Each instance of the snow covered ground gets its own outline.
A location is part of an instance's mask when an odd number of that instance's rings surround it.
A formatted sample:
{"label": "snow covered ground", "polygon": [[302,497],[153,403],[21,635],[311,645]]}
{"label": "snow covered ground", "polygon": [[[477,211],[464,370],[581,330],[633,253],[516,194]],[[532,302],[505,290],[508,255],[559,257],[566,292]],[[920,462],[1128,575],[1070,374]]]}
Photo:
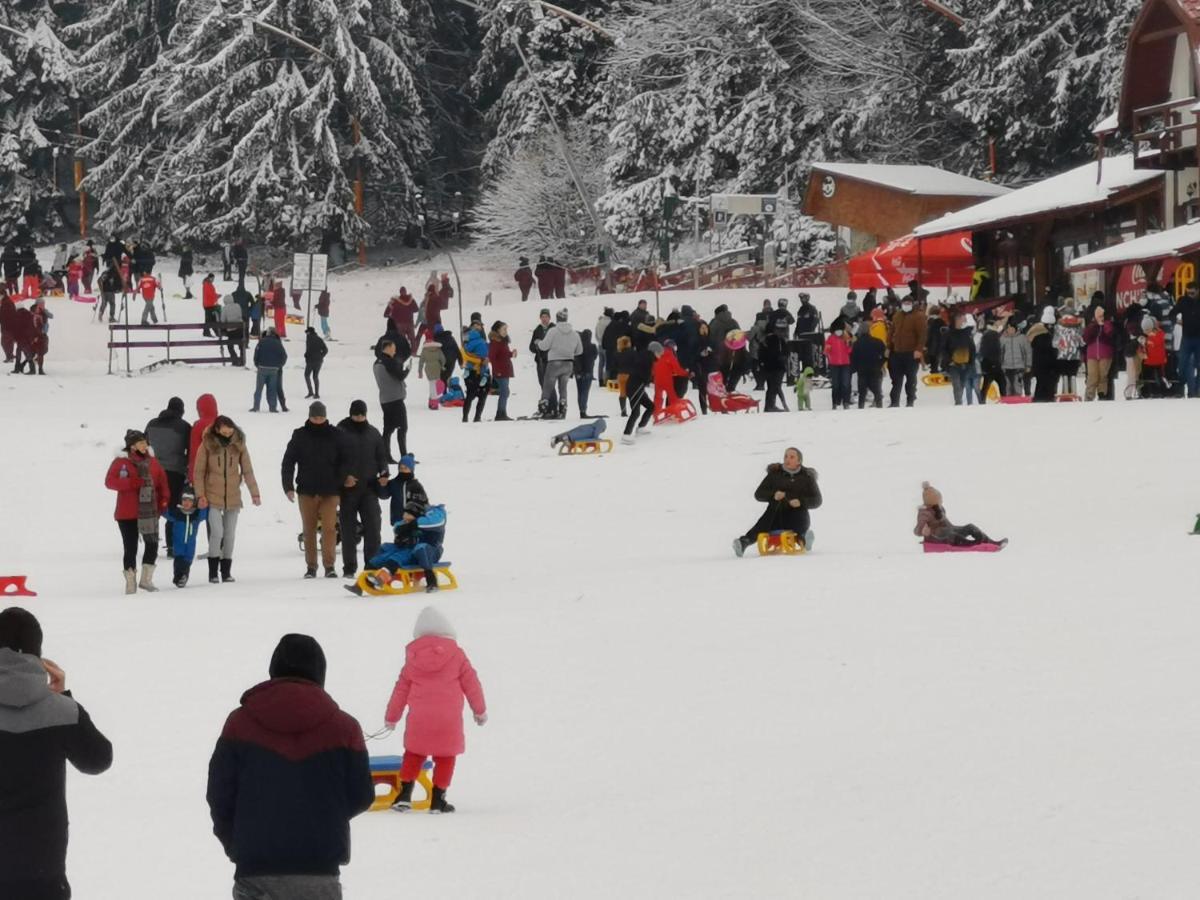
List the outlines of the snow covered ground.
{"label": "snow covered ground", "polygon": [[[1191,827],[1200,808],[1200,621],[1194,590],[1199,539],[1186,536],[1198,507],[1187,469],[1200,435],[1195,406],[1174,401],[953,409],[946,390],[922,389],[917,409],[830,413],[825,392],[810,415],[707,417],[597,458],[557,458],[547,445],[555,424],[461,424],[457,412],[410,403],[410,443],[431,496],[449,507],[447,547],[462,589],[437,596],[479,671],[489,700],[489,725],[471,728],[453,788],[456,816],[369,814],[353,822],[354,859],[343,875],[348,897],[681,897],[942,898],[1185,898],[1200,878]],[[0,401],[9,434],[0,479],[0,573],[29,573],[50,656],[117,749],[113,771],[99,778],[70,777],[71,877],[79,898],[227,897],[231,870],[211,832],[204,796],[207,760],[224,718],[244,689],[264,678],[271,649],[285,631],[311,632],[326,647],[330,693],[370,731],[376,730],[423,597],[356,600],[336,582],[301,580],[297,514],[280,489],[277,465],[290,430],[304,420],[301,330],[293,329],[286,382],[292,414],[248,414],[253,378],[248,370],[179,368],[131,378],[105,376],[105,333],[83,306],[56,299],[47,377],[5,376]],[[264,503],[243,513],[233,586],[172,588],[163,566],[157,594],[120,595],[120,544],[102,476],[127,427],[141,427],[176,394],[192,404],[206,390],[247,432]],[[795,443],[819,472],[826,503],[814,516],[816,552],[804,558],[734,559],[728,545],[761,511],[751,496],[766,465]],[[382,305],[405,271],[414,294],[430,268],[372,270],[334,280],[333,348],[323,374],[323,395],[336,418],[359,396],[379,420],[367,349],[382,328]],[[1014,541],[1003,555],[922,556],[911,532],[922,478],[943,488],[950,516]],[[484,321],[507,320],[522,355],[511,409],[525,415],[537,402],[527,338],[541,302],[515,303],[505,273],[467,272],[465,312],[497,290]],[[747,326],[764,291],[698,295],[703,314],[724,301]],[[592,327],[603,298],[570,299],[577,327]],[[199,320],[199,301],[169,300],[171,320]],[[615,414],[616,397],[601,390],[592,409]],[[370,745],[375,753],[400,753],[397,737]],[[828,316],[842,292],[819,294]]]}

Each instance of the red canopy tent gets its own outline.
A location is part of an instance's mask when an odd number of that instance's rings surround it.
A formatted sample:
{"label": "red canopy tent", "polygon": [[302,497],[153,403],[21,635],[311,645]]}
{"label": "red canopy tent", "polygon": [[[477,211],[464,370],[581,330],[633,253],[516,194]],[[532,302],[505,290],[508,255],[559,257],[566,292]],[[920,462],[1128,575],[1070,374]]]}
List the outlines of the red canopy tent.
{"label": "red canopy tent", "polygon": [[972,248],[972,236],[970,232],[958,232],[921,239],[920,243],[915,236],[910,234],[852,258],[848,263],[850,287],[856,290],[904,285],[915,278],[925,285],[972,286],[975,268]]}

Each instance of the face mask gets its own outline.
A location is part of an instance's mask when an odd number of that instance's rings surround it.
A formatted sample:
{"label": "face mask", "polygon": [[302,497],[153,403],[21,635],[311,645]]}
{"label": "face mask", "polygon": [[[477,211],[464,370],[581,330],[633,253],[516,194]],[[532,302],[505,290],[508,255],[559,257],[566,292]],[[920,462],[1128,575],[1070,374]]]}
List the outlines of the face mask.
{"label": "face mask", "polygon": [[833,331],[834,336],[839,336],[839,337],[843,335],[843,331],[839,329]]}
{"label": "face mask", "polygon": [[902,303],[901,306],[901,310],[906,313],[912,311],[913,307],[911,303]]}

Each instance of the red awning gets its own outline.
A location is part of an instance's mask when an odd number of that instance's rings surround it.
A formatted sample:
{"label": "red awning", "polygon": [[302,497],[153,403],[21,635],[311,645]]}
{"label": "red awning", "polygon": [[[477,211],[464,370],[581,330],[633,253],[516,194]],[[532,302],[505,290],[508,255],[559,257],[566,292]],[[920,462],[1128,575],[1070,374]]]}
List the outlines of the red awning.
{"label": "red awning", "polygon": [[[975,265],[972,250],[972,236],[970,232],[958,232],[922,239],[920,249],[914,235],[907,235],[851,259],[848,264],[850,287],[856,290],[904,285],[915,278],[925,285],[971,286],[973,281]],[[918,276],[918,264],[922,270]]]}

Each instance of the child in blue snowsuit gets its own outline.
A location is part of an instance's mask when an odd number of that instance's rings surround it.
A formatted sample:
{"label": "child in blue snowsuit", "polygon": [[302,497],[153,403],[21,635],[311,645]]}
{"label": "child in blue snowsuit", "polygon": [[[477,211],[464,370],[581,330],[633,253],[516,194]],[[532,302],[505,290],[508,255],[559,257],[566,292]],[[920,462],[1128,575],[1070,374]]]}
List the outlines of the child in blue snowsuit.
{"label": "child in blue snowsuit", "polygon": [[446,384],[446,388],[440,399],[440,403],[447,404],[453,401],[464,401],[466,396],[463,390],[460,380],[456,377],[451,377]]}
{"label": "child in blue snowsuit", "polygon": [[172,529],[172,544],[174,553],[173,582],[177,588],[183,588],[187,583],[195,554],[199,527],[207,520],[209,510],[197,508],[195,490],[190,486],[186,486],[182,491],[179,504],[167,511],[168,527]]}
{"label": "child in blue snowsuit", "polygon": [[[434,568],[442,558],[446,518],[444,506],[432,506],[420,517],[409,522],[402,521],[396,525],[393,543],[383,545],[378,554],[368,561],[367,566],[371,571],[366,580],[375,587],[381,587],[385,580],[377,577],[376,570],[385,569],[392,573],[398,570],[419,567],[423,569],[427,594],[438,591],[437,578]],[[360,595],[363,589],[357,584],[346,586],[347,591]]]}
{"label": "child in blue snowsuit", "polygon": [[600,418],[588,423],[577,426],[565,432],[556,435],[552,438],[551,447],[557,447],[561,442],[573,446],[576,442],[596,441],[606,428],[606,419]]}

